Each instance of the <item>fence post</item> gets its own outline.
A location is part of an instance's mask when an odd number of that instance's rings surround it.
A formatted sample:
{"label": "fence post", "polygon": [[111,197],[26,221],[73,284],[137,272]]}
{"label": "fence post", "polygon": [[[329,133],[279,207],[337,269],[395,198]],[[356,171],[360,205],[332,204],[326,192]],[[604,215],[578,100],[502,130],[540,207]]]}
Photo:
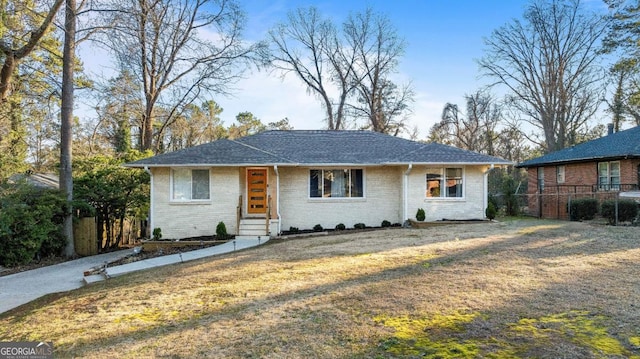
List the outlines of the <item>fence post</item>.
{"label": "fence post", "polygon": [[616,194],[616,227],[618,224],[618,200],[620,197],[620,192],[619,192],[617,193]]}

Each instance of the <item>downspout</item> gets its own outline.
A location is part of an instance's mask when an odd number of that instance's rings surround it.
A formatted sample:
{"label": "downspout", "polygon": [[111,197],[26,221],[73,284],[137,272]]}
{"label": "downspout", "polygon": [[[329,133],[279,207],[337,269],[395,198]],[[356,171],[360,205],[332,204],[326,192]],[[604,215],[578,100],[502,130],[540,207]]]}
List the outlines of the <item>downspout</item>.
{"label": "downspout", "polygon": [[490,164],[490,168],[484,172],[483,177],[483,191],[484,193],[483,198],[484,196],[483,201],[482,218],[486,218],[486,211],[485,211],[488,206],[488,175],[490,170],[494,169],[494,163]]}
{"label": "downspout", "polygon": [[149,218],[148,228],[150,236],[152,234],[155,227],[154,226],[154,186],[153,175],[151,171],[149,170],[148,166],[144,166],[144,170],[149,174],[150,178],[150,197]]}
{"label": "downspout", "polygon": [[278,167],[277,165],[274,165],[274,171],[276,175],[276,213],[278,218],[277,235],[279,236],[281,232],[281,224],[280,203],[280,179]]}
{"label": "downspout", "polygon": [[403,183],[403,222],[407,221],[409,219],[408,216],[408,176],[410,173],[412,169],[412,163],[409,163],[407,170],[404,172]]}

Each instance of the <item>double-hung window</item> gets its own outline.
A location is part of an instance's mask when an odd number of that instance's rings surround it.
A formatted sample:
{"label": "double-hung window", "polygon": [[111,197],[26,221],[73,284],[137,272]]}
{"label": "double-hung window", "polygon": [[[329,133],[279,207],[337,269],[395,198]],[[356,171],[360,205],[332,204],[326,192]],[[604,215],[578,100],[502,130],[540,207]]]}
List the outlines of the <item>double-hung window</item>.
{"label": "double-hung window", "polygon": [[598,185],[600,190],[620,190],[620,162],[616,161],[617,162],[598,162]]}
{"label": "double-hung window", "polygon": [[463,191],[463,168],[428,168],[426,176],[426,198],[461,198],[464,196]]}
{"label": "double-hung window", "polygon": [[171,199],[175,201],[201,201],[210,199],[210,174],[208,169],[172,169],[172,190]]}
{"label": "double-hung window", "polygon": [[309,196],[312,198],[360,198],[364,197],[364,192],[363,169],[311,169],[309,179]]}

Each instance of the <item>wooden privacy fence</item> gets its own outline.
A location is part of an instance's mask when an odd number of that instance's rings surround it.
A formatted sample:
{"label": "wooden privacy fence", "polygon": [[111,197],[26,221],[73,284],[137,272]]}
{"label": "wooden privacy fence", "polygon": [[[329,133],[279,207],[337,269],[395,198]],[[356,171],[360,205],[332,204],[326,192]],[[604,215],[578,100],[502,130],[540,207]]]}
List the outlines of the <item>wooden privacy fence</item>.
{"label": "wooden privacy fence", "polygon": [[[95,217],[86,217],[84,218],[76,218],[73,225],[75,250],[78,255],[83,256],[95,255],[100,253],[101,248],[105,247],[113,241],[106,238],[107,231],[103,231],[103,238],[98,238],[98,225]],[[142,221],[135,219],[125,219],[122,237],[120,241],[120,246],[126,246],[134,245],[139,239],[143,225]]]}
{"label": "wooden privacy fence", "polygon": [[97,238],[97,229],[95,217],[87,217],[74,220],[73,229],[75,250],[78,255],[82,256],[97,255],[99,248]]}

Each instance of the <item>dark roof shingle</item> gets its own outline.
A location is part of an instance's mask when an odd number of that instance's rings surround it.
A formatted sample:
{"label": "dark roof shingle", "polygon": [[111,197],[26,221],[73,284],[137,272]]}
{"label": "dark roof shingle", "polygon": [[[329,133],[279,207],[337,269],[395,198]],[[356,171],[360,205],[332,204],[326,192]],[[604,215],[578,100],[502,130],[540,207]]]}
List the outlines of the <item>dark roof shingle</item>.
{"label": "dark roof shingle", "polygon": [[335,165],[341,164],[368,165],[423,163],[499,164],[512,164],[502,159],[435,143],[421,143],[370,131],[350,131],[294,130],[292,131],[269,131],[233,140],[220,140],[173,152],[160,155],[126,164],[130,167],[157,166],[226,165]]}
{"label": "dark roof shingle", "polygon": [[535,167],[545,165],[549,165],[576,162],[611,160],[625,158],[640,158],[640,125],[633,128],[615,133],[593,140],[589,141],[536,158],[522,162],[516,167]]}

